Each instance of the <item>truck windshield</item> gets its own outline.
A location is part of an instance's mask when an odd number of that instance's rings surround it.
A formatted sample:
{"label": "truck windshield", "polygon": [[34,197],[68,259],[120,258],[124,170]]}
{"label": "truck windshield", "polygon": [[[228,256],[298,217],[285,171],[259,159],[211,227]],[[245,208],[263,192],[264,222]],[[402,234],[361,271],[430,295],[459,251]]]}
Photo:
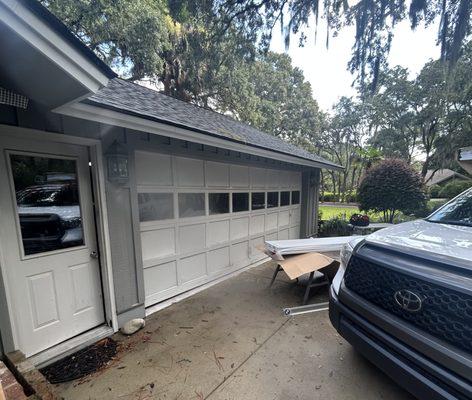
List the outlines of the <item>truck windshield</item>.
{"label": "truck windshield", "polygon": [[429,217],[427,219],[428,221],[433,222],[466,226],[472,226],[472,189],[468,190],[438,210]]}

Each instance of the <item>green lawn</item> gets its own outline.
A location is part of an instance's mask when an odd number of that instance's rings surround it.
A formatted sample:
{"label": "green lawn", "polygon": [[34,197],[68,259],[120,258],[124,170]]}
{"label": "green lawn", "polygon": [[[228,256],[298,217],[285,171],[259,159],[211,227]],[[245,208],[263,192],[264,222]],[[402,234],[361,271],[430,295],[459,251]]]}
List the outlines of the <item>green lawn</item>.
{"label": "green lawn", "polygon": [[342,217],[348,220],[352,214],[359,213],[361,212],[358,209],[353,207],[339,206],[332,206],[320,205],[321,217],[322,220],[326,220],[331,219],[335,217]]}
{"label": "green lawn", "polygon": [[[365,214],[354,207],[344,206],[336,206],[320,205],[321,216],[321,220],[325,221],[333,218],[338,217],[344,219],[348,221],[352,214],[358,213]],[[383,214],[381,213],[368,212],[367,214],[370,218],[370,222],[383,222]],[[399,213],[395,218],[395,223],[416,219],[417,218],[413,216],[409,216]]]}

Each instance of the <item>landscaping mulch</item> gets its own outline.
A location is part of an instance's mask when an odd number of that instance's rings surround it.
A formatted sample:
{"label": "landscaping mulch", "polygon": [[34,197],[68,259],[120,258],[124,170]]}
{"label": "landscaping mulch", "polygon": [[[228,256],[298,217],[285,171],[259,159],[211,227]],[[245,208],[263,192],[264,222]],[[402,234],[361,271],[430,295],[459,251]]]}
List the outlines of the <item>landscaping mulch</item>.
{"label": "landscaping mulch", "polygon": [[75,380],[83,377],[98,370],[111,360],[116,355],[117,347],[117,343],[112,339],[106,338],[56,362],[39,370],[46,378],[52,384],[65,382]]}

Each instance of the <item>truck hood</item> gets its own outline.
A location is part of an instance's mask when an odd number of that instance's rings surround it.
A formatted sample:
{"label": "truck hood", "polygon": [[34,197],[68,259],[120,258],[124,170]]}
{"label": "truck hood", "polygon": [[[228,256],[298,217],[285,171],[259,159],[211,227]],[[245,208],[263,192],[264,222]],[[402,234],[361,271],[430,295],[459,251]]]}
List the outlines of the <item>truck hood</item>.
{"label": "truck hood", "polygon": [[429,222],[425,220],[417,220],[400,224],[380,230],[366,237],[366,241],[373,243],[385,244],[399,249],[412,250],[422,253],[432,253],[447,261],[447,259],[459,259],[468,261],[472,261],[472,227],[460,226]]}

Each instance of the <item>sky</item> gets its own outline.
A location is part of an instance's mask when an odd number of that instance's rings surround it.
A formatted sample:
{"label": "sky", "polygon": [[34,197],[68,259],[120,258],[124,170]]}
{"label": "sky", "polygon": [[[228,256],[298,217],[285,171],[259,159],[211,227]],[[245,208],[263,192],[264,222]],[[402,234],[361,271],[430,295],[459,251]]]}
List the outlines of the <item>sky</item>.
{"label": "sky", "polygon": [[[307,80],[312,84],[313,94],[321,109],[329,112],[340,96],[354,96],[355,92],[351,85],[354,78],[347,70],[347,64],[351,56],[351,48],[354,43],[354,27],[344,28],[337,37],[331,37],[328,50],[326,46],[326,24],[321,19],[318,28],[318,37],[315,43],[314,27],[304,30],[308,38],[304,47],[298,47],[298,40],[292,36],[290,46],[287,52],[291,57],[294,65],[302,69]],[[434,23],[427,28],[420,26],[414,32],[410,28],[410,22],[406,20],[398,24],[394,31],[394,37],[389,58],[389,66],[400,65],[409,69],[411,79],[415,76],[429,59],[437,59],[440,54],[440,49],[436,44],[438,26]],[[277,52],[286,52],[283,38],[279,31],[274,32],[271,44],[271,50]]]}

